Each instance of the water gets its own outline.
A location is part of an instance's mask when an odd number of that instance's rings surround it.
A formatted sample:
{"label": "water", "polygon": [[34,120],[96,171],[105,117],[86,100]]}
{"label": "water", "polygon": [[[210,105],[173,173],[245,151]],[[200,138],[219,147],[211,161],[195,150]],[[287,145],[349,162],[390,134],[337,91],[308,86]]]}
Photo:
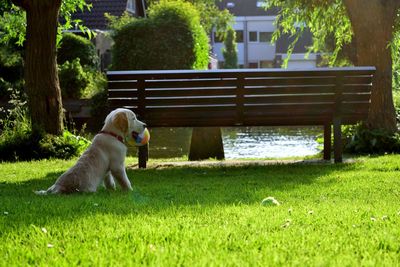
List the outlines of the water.
{"label": "water", "polygon": [[317,142],[318,135],[322,133],[322,128],[316,127],[311,128],[287,127],[282,128],[270,127],[253,127],[251,128],[246,128],[230,129],[232,128],[223,129],[223,140],[225,155],[226,159],[255,158],[279,158],[315,155],[321,151]]}
{"label": "water", "polygon": [[[226,160],[227,159],[254,158],[278,158],[315,155],[321,151],[320,145],[316,140],[323,132],[322,127],[239,127],[235,128],[222,128],[222,135]],[[191,132],[191,128],[156,128],[151,130],[150,153],[150,158],[162,158],[181,157],[188,154],[190,144]]]}

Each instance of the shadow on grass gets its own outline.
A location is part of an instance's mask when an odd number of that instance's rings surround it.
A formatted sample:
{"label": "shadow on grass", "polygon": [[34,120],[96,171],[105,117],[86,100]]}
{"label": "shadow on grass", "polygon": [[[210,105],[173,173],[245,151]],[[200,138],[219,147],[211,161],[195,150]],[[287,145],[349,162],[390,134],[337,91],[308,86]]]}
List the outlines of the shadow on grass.
{"label": "shadow on grass", "polygon": [[20,183],[0,183],[0,200],[1,204],[0,213],[7,212],[14,225],[27,225],[44,223],[49,220],[61,220],[66,222],[86,216],[98,214],[113,214],[118,215],[160,213],[171,208],[185,208],[193,206],[211,207],[215,206],[248,204],[259,203],[264,197],[273,196],[280,199],[292,196],[305,197],[310,193],[309,185],[324,190],[334,181],[320,178],[333,172],[350,170],[354,168],[354,164],[318,164],[314,165],[302,164],[286,164],[284,165],[256,166],[224,167],[188,167],[140,170],[128,170],[128,174],[134,186],[134,192],[125,193],[120,191],[110,192],[100,187],[98,193],[48,196],[39,196],[34,194],[35,190],[46,189],[53,184],[61,172],[49,173],[42,179],[35,179]]}

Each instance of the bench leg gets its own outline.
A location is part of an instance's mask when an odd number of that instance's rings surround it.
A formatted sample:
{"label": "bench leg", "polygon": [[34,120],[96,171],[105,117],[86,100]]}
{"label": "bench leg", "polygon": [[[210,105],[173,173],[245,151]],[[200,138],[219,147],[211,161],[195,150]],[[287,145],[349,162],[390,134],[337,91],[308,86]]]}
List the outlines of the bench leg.
{"label": "bench leg", "polygon": [[331,124],[325,124],[324,127],[324,154],[323,156],[324,160],[330,160],[331,158],[331,135],[332,131],[331,128]]}
{"label": "bench leg", "polygon": [[334,136],[334,159],[335,163],[340,163],[343,161],[342,158],[342,142],[341,123],[341,118],[339,117],[335,117],[334,119],[333,117]]}
{"label": "bench leg", "polygon": [[146,168],[148,157],[148,144],[139,147],[138,156],[138,162],[139,168]]}

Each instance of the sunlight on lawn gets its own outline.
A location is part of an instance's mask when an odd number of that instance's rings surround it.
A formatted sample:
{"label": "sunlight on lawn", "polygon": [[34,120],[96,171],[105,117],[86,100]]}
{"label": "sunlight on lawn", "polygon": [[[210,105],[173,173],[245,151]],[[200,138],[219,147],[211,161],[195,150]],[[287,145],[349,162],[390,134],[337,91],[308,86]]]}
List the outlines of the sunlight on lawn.
{"label": "sunlight on lawn", "polygon": [[[49,187],[61,173],[75,161],[50,160],[37,162],[3,163],[0,170],[0,243],[0,252],[3,256],[1,266],[26,265],[55,265],[59,266],[82,265],[108,266],[112,265],[189,266],[231,265],[250,266],[280,265],[375,265],[396,266],[400,259],[398,252],[400,248],[400,183],[398,179],[400,155],[392,155],[372,158],[364,157],[351,164],[278,164],[265,166],[211,167],[174,167],[147,170],[129,169],[128,174],[136,189],[130,193],[100,191],[94,194],[81,194],[62,196],[35,196],[32,191]],[[280,206],[261,206],[261,200],[271,195],[281,202]]]}

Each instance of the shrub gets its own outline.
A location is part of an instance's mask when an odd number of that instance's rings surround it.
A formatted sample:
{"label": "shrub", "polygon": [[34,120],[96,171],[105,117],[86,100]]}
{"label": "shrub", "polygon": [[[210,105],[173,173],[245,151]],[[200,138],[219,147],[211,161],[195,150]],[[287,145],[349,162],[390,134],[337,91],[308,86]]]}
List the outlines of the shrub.
{"label": "shrub", "polygon": [[78,99],[82,97],[86,88],[90,82],[90,78],[84,70],[80,63],[79,58],[75,58],[72,62],[67,61],[63,64],[59,66],[59,77],[61,90],[63,98],[78,98]]}
{"label": "shrub", "polygon": [[17,131],[6,136],[3,136],[0,142],[0,161],[20,161],[35,160],[53,158],[68,159],[80,155],[81,152],[87,148],[90,143],[91,142],[82,137],[76,136],[65,130],[62,136],[56,136],[44,134],[39,131],[23,130],[25,131]]}
{"label": "shrub", "polygon": [[22,52],[13,47],[2,45],[0,48],[0,99],[6,99],[10,97],[10,88],[14,88],[22,92],[23,84],[23,65]]}
{"label": "shrub", "polygon": [[68,61],[71,62],[79,57],[81,65],[97,69],[99,66],[99,58],[97,54],[95,46],[87,39],[81,36],[75,34],[69,33],[64,33],[62,38],[60,47],[58,48],[57,55],[57,61],[59,65],[63,64]]}
{"label": "shrub", "polygon": [[102,91],[100,91],[94,95],[91,99],[91,111],[90,109],[91,117],[94,129],[99,129],[103,126],[104,119],[107,115],[109,111],[108,101],[107,96],[108,98],[108,93],[106,89],[105,87]]}
{"label": "shrub", "polygon": [[115,43],[113,49],[113,69],[132,69],[136,70],[145,69],[205,69],[208,65],[208,38],[204,30],[200,24],[200,18],[198,12],[190,3],[186,3],[182,1],[161,1],[160,3],[154,4],[149,12],[149,18],[137,19],[123,26],[118,27],[113,36]]}
{"label": "shrub", "polygon": [[84,138],[74,135],[66,130],[62,136],[56,136],[48,135],[41,131],[36,129],[32,129],[30,121],[28,118],[26,105],[22,103],[20,105],[16,105],[14,109],[8,110],[7,118],[2,120],[3,128],[0,133],[0,161],[36,160],[50,158],[56,158],[67,159],[80,154],[87,148],[90,142]]}
{"label": "shrub", "polygon": [[88,76],[89,82],[86,88],[83,93],[83,98],[91,98],[100,92],[103,92],[107,87],[107,81],[106,76],[103,72],[87,69],[84,68],[84,70]]}
{"label": "shrub", "polygon": [[348,126],[344,128],[345,147],[344,148],[345,152],[359,154],[375,154],[392,153],[396,153],[400,152],[400,133],[397,132],[393,134],[388,132],[383,129],[369,129],[363,124],[359,124],[354,126]]}
{"label": "shrub", "polygon": [[83,137],[75,135],[68,131],[64,131],[62,136],[46,135],[41,139],[39,143],[41,152],[41,158],[53,158],[68,159],[72,157],[80,155],[90,144],[90,141]]}
{"label": "shrub", "polygon": [[224,46],[225,46],[222,52],[225,61],[224,64],[224,68],[229,69],[233,69],[238,67],[237,48],[237,44],[235,40],[236,38],[236,33],[233,28],[229,28],[227,31],[226,36],[224,42]]}

